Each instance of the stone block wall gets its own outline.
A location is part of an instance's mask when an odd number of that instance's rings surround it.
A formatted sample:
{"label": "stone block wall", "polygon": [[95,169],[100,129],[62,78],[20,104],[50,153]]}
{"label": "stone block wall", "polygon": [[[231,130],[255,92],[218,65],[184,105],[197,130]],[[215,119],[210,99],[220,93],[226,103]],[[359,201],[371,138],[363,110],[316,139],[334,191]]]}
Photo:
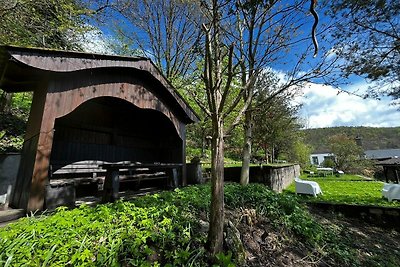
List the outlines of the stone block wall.
{"label": "stone block wall", "polygon": [[18,153],[13,153],[9,154],[0,154],[0,195],[8,193],[7,192],[8,186],[11,185],[12,187],[12,192],[14,189],[15,184],[21,157],[22,156]]}
{"label": "stone block wall", "polygon": [[[295,177],[300,177],[300,166],[296,164],[292,165],[276,167],[278,166],[254,166],[250,167],[250,183],[261,183],[266,185],[273,190],[277,192],[282,192],[282,190],[286,188],[293,182]],[[225,170],[225,181],[240,182],[240,175],[241,167],[226,167]]]}

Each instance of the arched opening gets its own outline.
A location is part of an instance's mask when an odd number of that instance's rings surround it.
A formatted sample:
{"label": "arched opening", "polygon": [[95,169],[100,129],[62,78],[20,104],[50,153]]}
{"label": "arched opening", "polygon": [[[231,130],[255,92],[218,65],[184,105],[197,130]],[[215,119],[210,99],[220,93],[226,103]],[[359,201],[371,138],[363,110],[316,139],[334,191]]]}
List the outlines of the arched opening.
{"label": "arched opening", "polygon": [[171,121],[158,111],[141,109],[121,99],[109,97],[100,97],[86,102],[69,114],[61,118],[55,120],[53,146],[51,156],[51,162],[58,161],[69,163],[86,160],[95,160],[113,162],[128,160],[142,162],[182,162],[182,141],[179,137]]}
{"label": "arched opening", "polygon": [[[98,178],[105,175],[97,166],[104,162],[114,162],[127,161],[145,163],[181,163],[183,156],[183,141],[179,136],[173,123],[161,112],[149,109],[141,109],[124,100],[112,97],[100,97],[88,101],[82,104],[72,112],[63,117],[56,119],[54,127],[54,136],[50,161],[49,177],[51,181],[58,174],[57,178],[84,177],[94,177]],[[93,195],[96,189],[92,183],[91,186],[76,186],[78,196]],[[153,180],[153,184],[158,182]]]}

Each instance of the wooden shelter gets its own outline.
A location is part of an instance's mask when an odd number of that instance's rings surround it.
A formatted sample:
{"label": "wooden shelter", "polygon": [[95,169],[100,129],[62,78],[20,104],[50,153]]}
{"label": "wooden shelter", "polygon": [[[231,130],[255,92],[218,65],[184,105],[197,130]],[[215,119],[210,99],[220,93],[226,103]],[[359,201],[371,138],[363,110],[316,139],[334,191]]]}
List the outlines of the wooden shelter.
{"label": "wooden shelter", "polygon": [[45,187],[48,182],[49,168],[55,162],[65,164],[87,160],[95,160],[108,162],[131,161],[149,163],[177,163],[182,164],[180,184],[185,184],[185,129],[187,124],[198,121],[196,114],[181,97],[149,59],[145,58],[124,57],[8,46],[0,46],[0,88],[8,92],[33,91],[33,100],[23,147],[21,163],[14,192],[11,201],[12,206],[32,211],[44,209]]}
{"label": "wooden shelter", "polygon": [[376,165],[382,166],[384,171],[385,179],[387,183],[391,180],[396,181],[396,183],[399,183],[400,179],[400,158],[395,157],[395,158],[386,159],[386,160],[379,161]]}

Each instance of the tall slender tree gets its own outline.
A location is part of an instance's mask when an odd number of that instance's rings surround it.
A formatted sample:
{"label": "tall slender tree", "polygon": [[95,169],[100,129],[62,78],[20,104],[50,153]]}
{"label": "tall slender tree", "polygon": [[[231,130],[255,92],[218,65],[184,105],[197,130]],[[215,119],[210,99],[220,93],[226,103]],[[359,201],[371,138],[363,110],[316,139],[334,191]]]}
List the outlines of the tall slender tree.
{"label": "tall slender tree", "polygon": [[[203,78],[207,97],[207,105],[203,108],[212,120],[212,165],[211,169],[212,189],[212,198],[210,218],[210,229],[208,238],[210,246],[210,252],[214,255],[222,250],[223,224],[224,213],[223,209],[224,153],[224,137],[228,135],[242,119],[243,115],[251,106],[254,93],[254,85],[261,70],[267,66],[266,61],[279,55],[271,55],[276,50],[283,49],[287,45],[280,45],[281,34],[288,35],[293,34],[293,30],[282,31],[278,34],[271,37],[267,34],[268,30],[274,30],[269,26],[272,20],[277,28],[278,33],[281,28],[280,24],[287,20],[293,20],[291,9],[285,10],[271,16],[268,12],[270,5],[276,3],[272,0],[267,3],[263,1],[245,1],[213,0],[211,1],[202,1],[202,9],[205,22],[202,27],[205,37],[204,43],[205,47],[204,68]],[[321,67],[318,72],[313,71],[299,75],[298,71],[302,57],[293,68],[289,81],[269,96],[268,100],[294,85],[317,73],[325,73],[325,69]],[[234,119],[229,124],[225,125],[226,120],[233,110],[237,109],[240,102],[241,104]],[[258,14],[258,8],[263,9],[265,13]],[[260,53],[258,51],[263,49],[268,52]],[[286,11],[291,15],[286,17]],[[275,22],[275,16],[279,18]],[[241,80],[237,84],[236,80]],[[240,90],[235,90],[236,86]]]}
{"label": "tall slender tree", "polygon": [[[223,247],[224,204],[224,117],[228,113],[224,112],[227,96],[230,90],[233,76],[233,46],[226,47],[223,41],[222,31],[223,29],[223,6],[229,2],[221,3],[217,0],[213,0],[209,3],[203,3],[203,8],[207,21],[202,26],[205,36],[205,43],[204,73],[203,77],[207,98],[208,108],[204,108],[210,116],[212,123],[212,144],[211,175],[212,185],[211,192],[212,196],[210,210],[210,226],[208,235],[209,249],[213,256],[222,251]],[[228,60],[226,72],[224,72],[224,59]]]}
{"label": "tall slender tree", "polygon": [[[254,86],[257,77],[263,69],[276,65],[292,65],[285,78],[285,85],[281,87],[275,92],[268,97],[273,98],[282,93],[313,78],[321,77],[326,74],[332,65],[323,60],[313,67],[307,66],[310,71],[304,72],[302,67],[309,52],[309,47],[306,42],[312,35],[315,45],[315,22],[314,24],[312,34],[300,35],[300,31],[307,22],[307,15],[311,11],[316,16],[314,11],[315,1],[311,1],[311,8],[310,1],[304,0],[295,1],[289,4],[285,4],[281,1],[238,0],[230,4],[225,3],[223,7],[227,9],[223,24],[224,32],[228,43],[233,44],[233,59],[235,66],[233,74],[240,82],[240,88],[243,99],[238,114],[226,131],[228,135],[241,121],[244,115],[244,139],[242,169],[240,182],[244,185],[248,183],[252,141],[252,128],[253,98],[256,93]],[[300,45],[308,48],[294,55],[289,55],[288,51],[294,48],[298,49]]]}
{"label": "tall slender tree", "polygon": [[[288,55],[288,51],[296,45],[304,41],[305,37],[298,34],[305,22],[305,7],[306,0],[294,1],[288,5],[283,5],[282,1],[277,0],[269,1],[245,0],[237,0],[235,12],[236,19],[234,25],[237,29],[231,31],[233,40],[237,40],[238,45],[235,51],[235,55],[240,63],[240,78],[244,89],[243,94],[244,101],[249,102],[249,106],[244,111],[244,141],[242,166],[240,182],[244,185],[249,182],[249,170],[252,147],[253,118],[252,100],[255,93],[254,81],[262,69],[275,64],[284,64],[290,62]],[[292,83],[298,83],[307,79],[312,73],[309,76],[297,77],[292,76]],[[282,88],[281,93],[290,88],[290,86]],[[297,61],[305,58],[295,59],[294,67]],[[250,80],[251,86],[248,86]]]}

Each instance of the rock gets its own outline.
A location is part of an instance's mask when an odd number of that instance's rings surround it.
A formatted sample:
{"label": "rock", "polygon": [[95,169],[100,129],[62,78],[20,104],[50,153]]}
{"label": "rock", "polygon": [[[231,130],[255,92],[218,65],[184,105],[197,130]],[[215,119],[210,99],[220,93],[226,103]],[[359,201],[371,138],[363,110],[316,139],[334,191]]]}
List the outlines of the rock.
{"label": "rock", "polygon": [[259,242],[257,243],[262,244],[264,243],[263,240],[263,235],[265,234],[265,230],[257,228],[257,229],[254,230],[252,234],[253,236],[254,241]]}
{"label": "rock", "polygon": [[246,247],[251,251],[256,254],[259,254],[260,252],[260,244],[254,240],[253,239],[252,235],[249,233],[245,233],[243,237],[243,240]]}
{"label": "rock", "polygon": [[209,222],[201,220],[199,220],[200,229],[199,229],[201,233],[207,233],[209,229]]}
{"label": "rock", "polygon": [[161,255],[160,257],[159,249],[153,246],[149,246],[149,247],[152,251],[152,253],[151,254],[147,256],[147,261],[151,263],[160,262],[161,260]]}
{"label": "rock", "polygon": [[240,237],[240,233],[239,231],[230,220],[227,222],[226,229],[226,233],[225,242],[228,247],[229,250],[231,250],[235,258],[237,263],[239,266],[243,266],[245,264],[246,258],[246,253],[242,242]]}

